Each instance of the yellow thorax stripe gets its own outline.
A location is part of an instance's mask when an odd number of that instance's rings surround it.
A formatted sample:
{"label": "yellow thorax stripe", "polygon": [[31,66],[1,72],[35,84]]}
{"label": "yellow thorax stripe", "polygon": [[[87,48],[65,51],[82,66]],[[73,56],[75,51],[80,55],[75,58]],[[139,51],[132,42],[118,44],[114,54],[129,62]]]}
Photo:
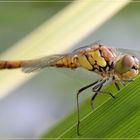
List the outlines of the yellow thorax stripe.
{"label": "yellow thorax stripe", "polygon": [[85,68],[89,70],[92,70],[93,67],[92,66],[84,55],[83,55],[78,58],[78,59],[80,66]]}
{"label": "yellow thorax stripe", "polygon": [[105,67],[107,64],[105,60],[101,55],[99,51],[100,50],[96,50],[96,51],[89,52],[88,54],[92,56],[92,58],[98,63],[96,64],[102,67]]}

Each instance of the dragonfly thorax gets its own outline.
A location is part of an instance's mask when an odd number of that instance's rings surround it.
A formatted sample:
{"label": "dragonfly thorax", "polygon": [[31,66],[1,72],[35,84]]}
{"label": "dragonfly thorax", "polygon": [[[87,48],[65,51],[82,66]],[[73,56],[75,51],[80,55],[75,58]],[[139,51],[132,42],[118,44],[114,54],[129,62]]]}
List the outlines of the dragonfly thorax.
{"label": "dragonfly thorax", "polygon": [[115,55],[110,48],[105,47],[107,46],[101,45],[98,44],[94,45],[88,48],[84,51],[81,51],[78,55],[78,62],[79,66],[89,70],[90,71],[96,72],[97,73],[101,75],[105,75],[104,74],[112,72],[112,71],[114,67]]}

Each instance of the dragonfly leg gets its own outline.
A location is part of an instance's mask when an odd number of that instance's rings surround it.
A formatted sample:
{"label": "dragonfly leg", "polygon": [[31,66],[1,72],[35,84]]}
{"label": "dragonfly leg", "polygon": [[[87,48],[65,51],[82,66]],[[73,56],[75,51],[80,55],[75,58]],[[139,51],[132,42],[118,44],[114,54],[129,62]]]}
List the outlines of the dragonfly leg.
{"label": "dragonfly leg", "polygon": [[119,82],[124,86],[126,86],[126,83],[129,82],[133,82],[134,80],[133,79],[125,80],[116,80],[114,76],[112,79],[114,83],[114,84],[118,91],[120,90]]}
{"label": "dragonfly leg", "polygon": [[107,79],[103,80],[93,87],[92,90],[94,93],[94,94],[91,99],[91,105],[92,111],[94,109],[93,104],[93,102],[95,98],[100,91],[103,86],[103,84],[107,81],[105,80]]}
{"label": "dragonfly leg", "polygon": [[125,82],[134,82],[134,80],[132,79],[128,79],[130,80],[122,80]]}
{"label": "dragonfly leg", "polygon": [[77,95],[77,99],[76,97],[77,101],[77,112],[78,116],[77,127],[77,135],[80,135],[79,131],[80,123],[80,115],[79,102],[79,96],[81,92],[91,87],[92,86],[96,85],[99,81],[100,81],[102,80],[98,80],[86,86],[81,88],[81,89],[78,90]]}
{"label": "dragonfly leg", "polygon": [[[98,93],[99,92],[95,92],[91,99],[91,105],[92,111],[94,109],[93,102]],[[96,90],[99,91],[100,91],[103,85],[99,85],[101,86]]]}
{"label": "dragonfly leg", "polygon": [[96,86],[92,88],[94,89],[91,90],[94,90],[92,91],[96,93],[92,96],[91,101],[91,106],[93,110],[93,102],[98,93],[108,94],[113,98],[115,99],[115,96],[110,92],[100,91],[104,83],[103,83],[97,88]]}
{"label": "dragonfly leg", "polygon": [[124,86],[126,86],[126,83],[124,81],[120,81],[120,83]]}
{"label": "dragonfly leg", "polygon": [[132,79],[128,80],[122,80],[120,81],[123,86],[126,86],[126,83],[129,82],[134,82],[134,80]]}
{"label": "dragonfly leg", "polygon": [[[119,82],[114,81],[115,86],[119,92],[120,89],[120,87],[118,83]],[[125,84],[121,82],[124,86],[125,86]]]}
{"label": "dragonfly leg", "polygon": [[115,99],[116,97],[110,92],[101,91],[93,90],[93,92],[96,92],[104,94],[108,94],[113,98]]}
{"label": "dragonfly leg", "polygon": [[112,78],[112,79],[117,90],[119,91],[120,89],[119,83],[117,82],[121,82],[122,85],[125,86],[125,83],[123,81],[117,80],[116,79],[114,75]]}

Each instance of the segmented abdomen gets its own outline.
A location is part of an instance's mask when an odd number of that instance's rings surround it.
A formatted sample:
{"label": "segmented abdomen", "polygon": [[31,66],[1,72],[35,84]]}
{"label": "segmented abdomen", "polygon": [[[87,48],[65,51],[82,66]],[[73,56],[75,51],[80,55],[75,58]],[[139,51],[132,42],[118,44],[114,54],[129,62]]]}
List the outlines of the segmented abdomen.
{"label": "segmented abdomen", "polygon": [[55,66],[58,67],[72,68],[73,69],[78,67],[79,65],[77,62],[77,57],[69,55],[67,55],[65,56],[59,60],[57,62],[56,60]]}
{"label": "segmented abdomen", "polygon": [[0,69],[12,69],[19,68],[24,64],[28,62],[26,61],[17,61],[19,60],[15,61],[9,61],[4,60],[0,61]]}

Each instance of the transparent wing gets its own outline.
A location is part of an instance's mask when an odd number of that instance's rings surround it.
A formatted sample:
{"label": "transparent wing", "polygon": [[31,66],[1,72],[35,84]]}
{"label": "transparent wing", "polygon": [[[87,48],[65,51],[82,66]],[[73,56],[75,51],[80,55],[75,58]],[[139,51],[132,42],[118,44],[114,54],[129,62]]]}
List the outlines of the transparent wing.
{"label": "transparent wing", "polygon": [[130,49],[116,48],[118,49],[115,50],[121,54],[129,54],[137,57],[139,60],[140,62],[140,51],[131,49]]}
{"label": "transparent wing", "polygon": [[26,63],[22,64],[22,71],[26,73],[30,73],[31,72],[40,70],[46,67],[53,66],[55,65],[55,62],[63,58],[65,55],[51,55],[49,56],[48,56],[37,59],[26,61]]}
{"label": "transparent wing", "polygon": [[78,53],[76,52],[82,51],[89,47],[89,45],[87,45],[76,49],[71,52],[76,53]]}
{"label": "transparent wing", "polygon": [[71,53],[77,53],[82,51],[86,49],[91,47],[92,46],[93,47],[95,45],[100,45],[100,40],[95,42],[94,42],[91,44],[78,48],[72,51],[74,52]]}

